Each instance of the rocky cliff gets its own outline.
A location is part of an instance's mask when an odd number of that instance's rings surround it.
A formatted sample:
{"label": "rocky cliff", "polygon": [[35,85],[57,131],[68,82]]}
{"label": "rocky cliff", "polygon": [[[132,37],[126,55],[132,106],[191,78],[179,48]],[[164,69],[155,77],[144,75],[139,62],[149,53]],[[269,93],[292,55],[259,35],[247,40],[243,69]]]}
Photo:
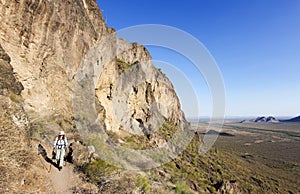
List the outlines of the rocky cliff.
{"label": "rocky cliff", "polygon": [[36,115],[43,116],[55,115],[70,116],[70,112],[72,91],[72,77],[75,73],[83,56],[95,42],[103,36],[112,30],[106,27],[101,17],[101,13],[97,8],[96,1],[65,1],[23,0],[21,1],[1,1],[0,4],[1,9],[0,14],[1,21],[0,40],[3,47],[12,59],[11,63],[13,67],[24,87],[22,94],[26,103],[26,110],[31,112]]}
{"label": "rocky cliff", "polygon": [[[166,76],[153,66],[149,52],[143,46],[136,43],[129,43],[117,37],[114,30],[106,26],[101,13],[95,0],[17,0],[10,1],[0,0],[0,19],[1,23],[0,34],[0,86],[1,110],[4,110],[0,117],[1,127],[1,141],[8,143],[15,142],[10,146],[1,147],[1,186],[4,192],[51,192],[52,187],[50,182],[45,181],[49,176],[44,164],[48,160],[46,154],[44,163],[36,152],[39,142],[48,148],[49,144],[58,130],[65,130],[69,135],[70,140],[81,139],[76,133],[77,129],[75,123],[79,116],[87,114],[90,122],[99,121],[102,129],[120,134],[125,131],[130,134],[148,135],[166,121],[178,125],[185,122],[184,115],[180,108],[180,104],[172,85]],[[76,162],[81,154],[78,150],[73,150],[73,162],[80,167],[84,163]],[[81,83],[87,90],[77,89]],[[76,100],[79,95],[79,104]]]}
{"label": "rocky cliff", "polygon": [[[11,64],[24,88],[21,94],[25,101],[25,109],[31,119],[43,118],[47,120],[54,120],[58,123],[69,123],[69,125],[63,125],[64,130],[68,130],[73,127],[73,110],[72,106],[76,81],[76,75],[82,66],[84,57],[94,46],[111,35],[116,40],[107,42],[99,48],[97,55],[98,61],[93,61],[93,66],[100,65],[99,79],[95,85],[96,93],[97,114],[105,129],[116,131],[123,129],[136,133],[144,133],[149,130],[158,117],[178,124],[184,119],[179,102],[172,85],[164,75],[153,67],[150,54],[143,46],[118,39],[114,34],[114,30],[106,26],[95,0],[71,0],[66,1],[54,0],[50,1],[42,0],[22,0],[18,1],[0,1],[0,18],[1,22],[0,37],[0,43],[11,58]],[[120,108],[116,108],[116,102]]]}

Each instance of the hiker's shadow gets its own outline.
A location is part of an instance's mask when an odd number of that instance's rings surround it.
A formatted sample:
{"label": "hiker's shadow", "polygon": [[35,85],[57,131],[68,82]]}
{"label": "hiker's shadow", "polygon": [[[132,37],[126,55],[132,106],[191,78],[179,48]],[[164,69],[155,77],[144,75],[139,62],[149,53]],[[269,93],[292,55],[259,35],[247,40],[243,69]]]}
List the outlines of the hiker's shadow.
{"label": "hiker's shadow", "polygon": [[42,154],[41,155],[44,159],[44,160],[52,165],[57,168],[58,168],[57,164],[50,158],[47,156],[47,152],[45,148],[40,144],[38,146],[38,154]]}

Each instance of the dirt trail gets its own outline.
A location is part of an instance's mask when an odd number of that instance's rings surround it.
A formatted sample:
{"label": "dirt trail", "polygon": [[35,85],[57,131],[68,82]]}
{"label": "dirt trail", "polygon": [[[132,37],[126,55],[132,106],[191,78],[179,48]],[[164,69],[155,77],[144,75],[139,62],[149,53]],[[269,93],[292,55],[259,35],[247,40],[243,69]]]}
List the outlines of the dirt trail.
{"label": "dirt trail", "polygon": [[81,180],[78,175],[74,173],[74,166],[68,163],[63,167],[61,171],[59,171],[56,167],[52,166],[51,165],[50,175],[50,179],[52,183],[54,191],[58,194],[63,193],[74,193],[75,189],[76,191],[76,187],[81,181]]}
{"label": "dirt trail", "polygon": [[52,151],[50,146],[46,144],[42,145],[43,144],[39,144],[39,153],[41,154],[40,161],[43,164],[44,168],[47,172],[47,176],[49,181],[52,188],[49,188],[49,191],[54,191],[55,194],[82,193],[80,191],[81,187],[85,184],[81,178],[80,178],[79,174],[74,171],[74,165],[70,163],[66,162],[62,169],[59,171],[56,164],[56,160],[55,159],[51,159],[51,155]]}

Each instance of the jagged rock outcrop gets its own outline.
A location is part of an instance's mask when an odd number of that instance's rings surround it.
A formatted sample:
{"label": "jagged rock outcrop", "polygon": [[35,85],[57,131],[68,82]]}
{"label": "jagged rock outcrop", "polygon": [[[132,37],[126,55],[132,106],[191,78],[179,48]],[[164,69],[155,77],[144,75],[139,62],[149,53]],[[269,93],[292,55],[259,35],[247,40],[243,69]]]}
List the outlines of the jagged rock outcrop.
{"label": "jagged rock outcrop", "polygon": [[116,42],[118,49],[116,55],[116,59],[104,66],[96,86],[96,94],[101,104],[104,108],[106,113],[104,117],[100,118],[105,124],[107,130],[112,130],[118,132],[119,129],[124,130],[139,134],[143,133],[148,134],[157,129],[161,126],[165,119],[177,125],[184,121],[184,116],[180,108],[180,104],[172,85],[165,75],[156,69],[152,64],[151,57],[147,50],[142,46],[136,43],[129,44],[123,40],[118,39]]}
{"label": "jagged rock outcrop", "polygon": [[[11,63],[23,86],[22,96],[25,101],[25,109],[32,118],[44,118],[48,120],[55,120],[59,123],[66,121],[71,124],[74,120],[72,107],[76,75],[81,67],[83,58],[93,47],[113,33],[113,29],[107,27],[95,0],[82,0],[66,1],[54,0],[50,1],[40,0],[22,0],[18,1],[0,1],[0,18],[2,22],[0,32],[0,42],[11,57]],[[135,43],[130,44],[112,35],[116,41],[105,42],[97,56],[99,60],[93,62],[94,67],[100,64],[101,68],[96,86],[96,105],[98,117],[104,129],[117,131],[123,129],[136,133],[147,133],[162,122],[153,125],[153,122],[157,122],[157,118],[166,119],[177,124],[184,121],[184,116],[180,108],[180,104],[172,85],[165,76],[152,66],[150,54],[144,47]],[[119,104],[119,108],[115,110],[115,104]],[[69,124],[65,130],[73,126]]]}

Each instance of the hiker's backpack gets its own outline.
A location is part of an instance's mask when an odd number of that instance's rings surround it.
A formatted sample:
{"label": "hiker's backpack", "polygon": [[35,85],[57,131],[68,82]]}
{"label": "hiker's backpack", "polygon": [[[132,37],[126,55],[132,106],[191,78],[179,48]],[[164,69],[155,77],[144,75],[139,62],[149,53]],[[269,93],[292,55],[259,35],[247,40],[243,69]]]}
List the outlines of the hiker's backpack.
{"label": "hiker's backpack", "polygon": [[61,144],[59,145],[58,143],[60,140],[59,141],[57,137],[56,145],[57,149],[62,149],[64,145],[64,148],[66,148],[66,143],[65,139],[63,139],[64,143],[65,144]]}

